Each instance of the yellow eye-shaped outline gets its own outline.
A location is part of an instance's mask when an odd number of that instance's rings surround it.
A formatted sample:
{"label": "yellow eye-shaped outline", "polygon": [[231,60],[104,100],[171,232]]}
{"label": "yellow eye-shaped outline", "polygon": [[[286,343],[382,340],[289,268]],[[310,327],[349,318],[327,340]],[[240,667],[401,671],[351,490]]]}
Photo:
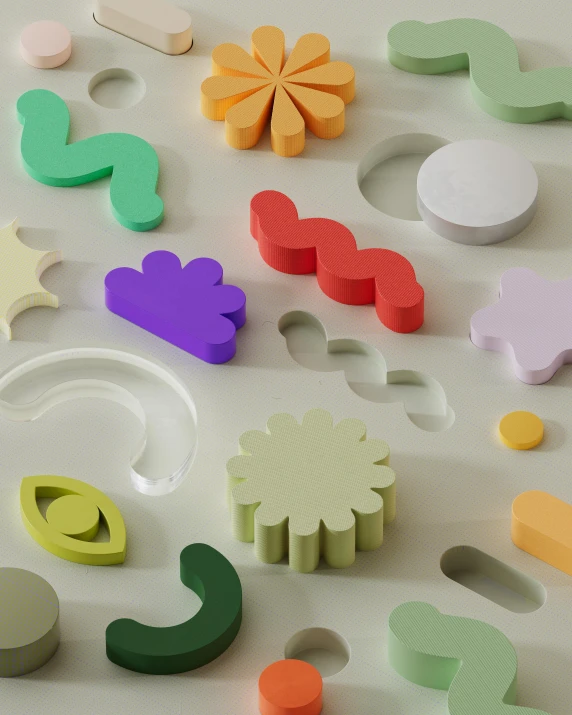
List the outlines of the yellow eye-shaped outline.
{"label": "yellow eye-shaped outline", "polygon": [[[79,480],[55,475],[40,475],[23,478],[20,489],[20,506],[22,519],[28,532],[37,543],[56,556],[77,563],[89,565],[110,565],[124,562],[126,549],[126,533],[124,521],[119,510],[110,498],[94,487]],[[88,524],[86,529],[76,531],[73,536],[63,533],[40,514],[37,498],[54,498],[46,516],[61,497],[81,497],[87,513]],[[110,541],[106,542],[90,542],[97,533],[100,520],[103,520],[109,532]],[[64,510],[63,515],[70,516],[70,510]],[[78,516],[72,513],[72,517]]]}

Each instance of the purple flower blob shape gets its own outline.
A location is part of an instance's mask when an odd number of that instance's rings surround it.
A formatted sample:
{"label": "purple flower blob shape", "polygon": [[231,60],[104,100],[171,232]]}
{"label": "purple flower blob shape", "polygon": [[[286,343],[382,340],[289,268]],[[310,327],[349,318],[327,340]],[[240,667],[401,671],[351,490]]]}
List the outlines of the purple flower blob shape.
{"label": "purple flower blob shape", "polygon": [[230,285],[223,285],[223,268],[217,261],[204,257],[194,259],[183,268],[177,255],[167,251],[156,251],[147,255],[142,261],[142,272],[126,267],[120,267],[109,272],[105,279],[105,298],[108,309],[144,329],[209,363],[217,364],[229,361],[236,354],[236,330],[242,327],[246,320],[246,296],[240,288]]}
{"label": "purple flower blob shape", "polygon": [[529,384],[539,384],[547,382],[563,364],[572,362],[572,279],[551,282],[543,278],[529,268],[512,268],[502,274],[500,284],[500,301],[478,311],[471,317],[471,340],[479,348],[507,353],[511,358],[514,370],[520,380]]}

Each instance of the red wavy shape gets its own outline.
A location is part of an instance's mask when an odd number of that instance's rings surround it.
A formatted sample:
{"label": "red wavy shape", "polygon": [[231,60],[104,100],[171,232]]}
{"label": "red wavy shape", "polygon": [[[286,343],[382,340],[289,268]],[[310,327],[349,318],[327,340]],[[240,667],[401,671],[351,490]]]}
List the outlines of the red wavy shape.
{"label": "red wavy shape", "polygon": [[399,253],[387,249],[373,248],[358,250],[354,236],[347,227],[333,220],[324,218],[299,219],[295,204],[283,193],[268,190],[256,194],[251,201],[251,233],[258,243],[260,254],[266,263],[280,272],[297,275],[315,273],[321,290],[332,299],[345,304],[360,305],[375,303],[377,315],[384,325],[395,332],[405,333],[415,331],[422,325],[424,316],[424,292],[409,261]]}

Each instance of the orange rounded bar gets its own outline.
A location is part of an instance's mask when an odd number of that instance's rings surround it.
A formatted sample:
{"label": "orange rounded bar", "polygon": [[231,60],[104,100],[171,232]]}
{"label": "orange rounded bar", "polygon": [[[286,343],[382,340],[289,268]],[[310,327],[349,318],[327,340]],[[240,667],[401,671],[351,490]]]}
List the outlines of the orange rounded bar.
{"label": "orange rounded bar", "polygon": [[572,576],[572,505],[565,502],[543,491],[529,491],[521,494],[515,499],[512,505],[511,537],[516,546],[560,570]]}
{"label": "orange rounded bar", "polygon": [[261,715],[319,715],[322,710],[322,678],[318,670],[313,666],[306,662],[294,659],[288,659],[274,662],[264,670],[259,679],[259,708]]}

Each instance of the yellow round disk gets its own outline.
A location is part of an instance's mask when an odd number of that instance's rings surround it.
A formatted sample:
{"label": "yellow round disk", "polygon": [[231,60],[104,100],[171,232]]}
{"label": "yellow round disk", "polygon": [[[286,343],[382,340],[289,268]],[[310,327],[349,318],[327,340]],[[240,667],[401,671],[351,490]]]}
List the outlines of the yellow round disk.
{"label": "yellow round disk", "polygon": [[86,541],[91,541],[97,533],[99,527],[100,513],[98,508],[92,501],[81,495],[67,495],[55,499],[49,506],[46,513],[46,521],[62,534]]}
{"label": "yellow round disk", "polygon": [[500,422],[499,427],[499,434],[502,441],[506,446],[512,449],[523,450],[527,450],[536,446],[542,441],[544,429],[542,420],[534,414],[526,411],[515,411],[504,416]]}

